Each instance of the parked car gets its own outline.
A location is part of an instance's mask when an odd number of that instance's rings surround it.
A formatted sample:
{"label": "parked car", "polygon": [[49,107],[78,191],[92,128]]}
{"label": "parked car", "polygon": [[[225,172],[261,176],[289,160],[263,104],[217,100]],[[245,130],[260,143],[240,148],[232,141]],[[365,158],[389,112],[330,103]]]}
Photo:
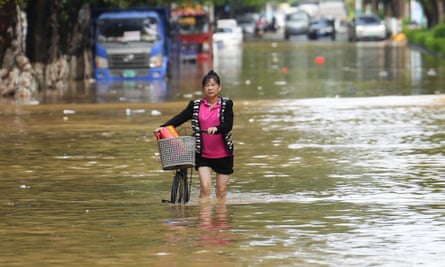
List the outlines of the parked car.
{"label": "parked car", "polygon": [[247,13],[245,14],[240,16],[236,18],[238,24],[242,29],[244,38],[245,37],[253,37],[255,33],[256,22],[257,22],[259,18],[259,14],[253,13]]}
{"label": "parked car", "polygon": [[217,21],[217,25],[213,34],[213,42],[219,47],[235,45],[241,44],[243,40],[243,35],[242,28],[238,26],[238,25],[235,19],[222,19]]}
{"label": "parked car", "polygon": [[308,39],[313,40],[317,39],[321,37],[329,37],[333,40],[335,40],[336,36],[335,21],[334,19],[322,18],[320,19],[312,20],[310,25],[308,31],[307,35]]}
{"label": "parked car", "polygon": [[303,35],[307,34],[308,31],[311,18],[307,12],[300,10],[286,15],[285,17],[284,38],[284,39],[288,40],[291,36],[296,35]]}
{"label": "parked car", "polygon": [[384,23],[380,19],[380,18],[375,15],[371,14],[363,14],[358,16],[351,20],[350,24],[348,26],[348,41],[373,40],[383,40],[387,38],[387,29]]}

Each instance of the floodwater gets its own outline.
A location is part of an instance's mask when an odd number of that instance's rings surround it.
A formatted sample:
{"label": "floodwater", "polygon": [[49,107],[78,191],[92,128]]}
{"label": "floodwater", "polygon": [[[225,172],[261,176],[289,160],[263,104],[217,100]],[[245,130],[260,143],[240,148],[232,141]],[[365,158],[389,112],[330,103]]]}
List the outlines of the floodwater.
{"label": "floodwater", "polygon": [[[199,96],[200,76],[208,69],[204,66],[187,65],[166,92],[155,86],[125,84],[126,88],[83,89],[61,97],[47,95],[39,99],[40,105],[0,105],[2,127],[0,134],[0,239],[0,266],[443,266],[445,250],[445,129],[444,62],[426,54],[404,47],[372,43],[319,42],[315,43],[250,41],[241,49],[219,51],[213,67],[223,75],[224,92],[235,100],[235,118],[234,135],[236,150],[235,173],[231,176],[227,203],[198,203],[199,181],[196,171],[192,173],[191,203],[184,205],[171,205],[160,202],[168,198],[173,172],[161,170],[157,146],[151,131],[185,106],[188,100]],[[322,55],[325,62],[313,60]]]}

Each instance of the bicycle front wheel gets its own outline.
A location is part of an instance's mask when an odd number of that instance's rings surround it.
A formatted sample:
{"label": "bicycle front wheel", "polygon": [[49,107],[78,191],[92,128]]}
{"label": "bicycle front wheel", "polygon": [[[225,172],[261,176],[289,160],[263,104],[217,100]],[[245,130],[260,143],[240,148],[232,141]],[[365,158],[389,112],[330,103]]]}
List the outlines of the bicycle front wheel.
{"label": "bicycle front wheel", "polygon": [[181,169],[177,170],[173,179],[171,191],[171,203],[186,203],[190,200],[190,196],[187,173],[187,169]]}

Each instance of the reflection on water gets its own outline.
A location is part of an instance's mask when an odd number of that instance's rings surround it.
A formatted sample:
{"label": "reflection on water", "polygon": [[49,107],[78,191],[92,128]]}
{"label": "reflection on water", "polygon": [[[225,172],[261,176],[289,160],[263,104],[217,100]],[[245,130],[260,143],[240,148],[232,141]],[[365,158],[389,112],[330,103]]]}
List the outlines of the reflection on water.
{"label": "reflection on water", "polygon": [[97,99],[97,103],[124,102],[160,102],[165,101],[167,94],[167,83],[165,80],[145,81],[136,81],[130,80],[119,82],[103,81],[97,82],[95,86],[95,92]]}
{"label": "reflection on water", "polygon": [[[442,266],[445,251],[444,190],[445,167],[444,152],[445,96],[440,95],[352,98],[321,98],[294,100],[235,101],[236,112],[234,134],[237,150],[235,172],[231,177],[226,204],[213,203],[199,204],[199,183],[196,172],[192,176],[191,202],[186,205],[163,204],[160,200],[168,198],[174,171],[162,171],[155,141],[151,131],[177,111],[178,103],[130,103],[91,105],[50,105],[19,107],[1,111],[4,128],[0,132],[0,151],[2,158],[0,165],[0,227],[0,265],[5,266],[173,266],[379,266]],[[158,109],[161,114],[139,113],[127,117],[125,109],[144,109]],[[62,112],[68,108],[74,112]]]}
{"label": "reflection on water", "polygon": [[[213,206],[209,203],[201,203],[200,208],[199,222],[202,235],[198,240],[197,245],[205,247],[208,246],[221,246],[230,244],[231,240],[230,233],[223,231],[230,229],[228,218],[227,208],[225,203],[217,203]],[[213,208],[215,209],[213,212]]]}
{"label": "reflection on water", "polygon": [[350,97],[361,97],[391,95],[411,95],[444,93],[445,83],[445,72],[443,61],[414,49],[385,42],[361,42],[357,43],[339,42],[292,42],[261,40],[244,42],[243,46],[237,46],[215,49],[214,61],[200,64],[179,63],[171,65],[171,75],[168,81],[140,82],[132,81],[120,83],[104,83],[92,84],[88,82],[70,85],[66,92],[46,92],[38,99],[43,103],[67,103],[140,102],[166,102],[190,99],[201,91],[201,79],[212,67],[222,75],[224,93],[235,99],[269,99],[331,97],[335,96]]}
{"label": "reflection on water", "polygon": [[[43,106],[0,105],[0,116],[3,127],[0,133],[0,239],[0,266],[317,266],[442,266],[445,249],[444,190],[445,152],[445,95],[439,94],[443,89],[443,67],[431,58],[403,48],[363,44],[308,45],[297,42],[259,42],[245,44],[240,54],[241,62],[221,51],[214,67],[223,74],[224,94],[234,97],[235,105],[234,137],[236,148],[235,173],[231,176],[226,203],[199,203],[199,178],[193,173],[190,204],[184,205],[163,204],[160,200],[169,198],[173,171],[162,171],[156,144],[152,131],[178,111],[188,100],[199,95],[201,78],[210,66],[184,64],[166,86],[121,84],[119,88],[105,87],[90,91],[72,90],[68,97],[48,94]],[[323,54],[326,60],[321,66],[313,62],[313,57]],[[365,49],[376,58],[367,63]]]}
{"label": "reflection on water", "polygon": [[220,73],[222,75],[224,84],[224,88],[229,87],[239,87],[241,83],[241,76],[243,68],[243,46],[229,46],[224,48],[215,48],[214,59],[213,66],[216,72]]}

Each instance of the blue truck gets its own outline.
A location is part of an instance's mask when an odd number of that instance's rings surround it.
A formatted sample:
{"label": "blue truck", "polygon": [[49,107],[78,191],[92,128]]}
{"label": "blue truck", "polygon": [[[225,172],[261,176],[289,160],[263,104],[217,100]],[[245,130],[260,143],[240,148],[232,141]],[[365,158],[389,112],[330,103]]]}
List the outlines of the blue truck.
{"label": "blue truck", "polygon": [[93,15],[95,37],[94,52],[94,74],[96,81],[155,80],[168,78],[169,71],[171,52],[171,44],[175,41],[171,39],[169,24],[169,10],[166,8],[153,8],[146,7],[142,8],[97,10]]}

